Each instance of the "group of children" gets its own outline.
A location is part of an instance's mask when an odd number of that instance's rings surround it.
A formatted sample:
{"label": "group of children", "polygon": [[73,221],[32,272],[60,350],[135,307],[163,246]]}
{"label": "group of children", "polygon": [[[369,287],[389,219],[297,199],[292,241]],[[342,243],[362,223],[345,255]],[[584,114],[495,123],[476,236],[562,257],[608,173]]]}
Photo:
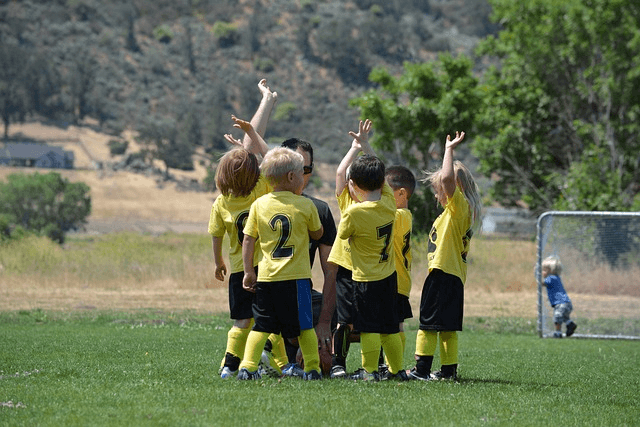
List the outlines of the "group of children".
{"label": "group of children", "polygon": [[[364,380],[453,379],[457,377],[458,350],[457,333],[462,327],[464,289],[470,240],[480,223],[481,203],[477,186],[472,176],[462,163],[453,160],[453,149],[464,139],[464,133],[457,133],[453,141],[447,135],[442,167],[424,179],[432,185],[437,200],[444,210],[434,223],[430,233],[428,250],[429,272],[424,284],[420,305],[420,327],[416,343],[416,366],[410,370],[404,370],[403,356],[406,342],[402,322],[412,316],[409,300],[411,285],[411,244],[412,218],[407,203],[415,189],[416,181],[410,170],[402,166],[385,167],[367,141],[372,122],[360,121],[358,132],[349,132],[352,145],[336,170],[336,192],[341,218],[328,261],[336,266],[336,324],[332,339],[331,378],[348,378]],[[287,360],[283,339],[297,338],[305,366],[298,375],[307,380],[322,379],[317,337],[313,327],[309,241],[321,238],[323,231],[317,209],[309,199],[301,195],[306,171],[303,157],[299,152],[281,147],[269,150],[262,139],[264,124],[277,95],[260,81],[263,100],[251,123],[234,118],[236,127],[246,132],[242,142],[226,134],[227,140],[239,146],[222,156],[216,172],[216,183],[221,193],[213,204],[209,225],[212,236],[216,279],[223,280],[227,270],[222,257],[222,238],[229,235],[231,272],[229,279],[230,310],[234,325],[228,333],[227,347],[220,373],[222,378],[255,379],[262,377],[260,367],[266,344],[277,361],[276,372],[287,375],[294,372],[295,364]],[[346,370],[347,353],[353,332],[359,333],[363,367],[348,377]],[[442,370],[431,373],[431,365],[439,341]]]}

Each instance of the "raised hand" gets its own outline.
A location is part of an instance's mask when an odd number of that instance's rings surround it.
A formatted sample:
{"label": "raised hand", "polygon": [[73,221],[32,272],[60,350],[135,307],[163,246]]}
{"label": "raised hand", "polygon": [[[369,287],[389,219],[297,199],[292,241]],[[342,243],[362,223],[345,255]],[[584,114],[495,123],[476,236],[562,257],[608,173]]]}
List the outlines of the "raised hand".
{"label": "raised hand", "polygon": [[450,135],[447,135],[446,140],[445,148],[454,148],[464,139],[465,133],[464,131],[460,132],[456,131],[456,134],[454,139],[452,140],[450,139]]}
{"label": "raised hand", "polygon": [[368,144],[368,135],[371,129],[372,124],[370,120],[366,119],[365,121],[359,121],[359,128],[357,133],[353,132],[354,131],[349,131],[349,135],[354,139],[352,143],[352,147],[362,149],[364,144]]}
{"label": "raised hand", "polygon": [[238,118],[234,115],[230,116],[234,122],[234,123],[233,127],[239,129],[243,130],[244,132],[248,134],[254,131],[254,129],[251,123],[247,121]]}
{"label": "raised hand", "polygon": [[271,99],[274,101],[276,100],[278,95],[277,92],[271,92],[270,88],[266,85],[266,79],[261,79],[259,83],[258,82],[258,87],[263,97],[264,98]]}
{"label": "raised hand", "polygon": [[243,144],[242,140],[238,139],[236,139],[230,134],[225,134],[224,137],[227,141],[233,145],[242,147],[243,145]]}

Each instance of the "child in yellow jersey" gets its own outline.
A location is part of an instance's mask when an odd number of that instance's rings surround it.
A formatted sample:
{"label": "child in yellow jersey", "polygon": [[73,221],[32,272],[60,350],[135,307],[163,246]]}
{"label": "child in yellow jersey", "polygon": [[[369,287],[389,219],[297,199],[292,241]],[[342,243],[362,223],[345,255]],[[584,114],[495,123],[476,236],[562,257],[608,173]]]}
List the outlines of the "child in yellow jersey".
{"label": "child in yellow jersey", "polygon": [[[428,253],[429,271],[423,287],[420,305],[420,324],[416,342],[416,365],[409,373],[409,378],[422,380],[439,379],[457,379],[458,354],[458,342],[457,331],[462,330],[464,294],[464,287],[467,271],[467,258],[473,233],[480,225],[482,207],[478,188],[470,172],[461,162],[453,160],[453,150],[463,139],[466,134],[456,132],[456,136],[452,141],[447,134],[442,168],[424,178],[432,185],[436,198],[444,210],[434,222],[429,237]],[[439,340],[440,350],[441,370],[430,374],[432,362]]]}
{"label": "child in yellow jersey", "polygon": [[[346,187],[352,201],[344,210],[341,205],[341,219],[338,229],[338,238],[349,241],[352,267],[353,300],[355,305],[354,329],[360,332],[360,338],[363,368],[350,378],[379,381],[378,360],[382,345],[389,361],[390,376],[402,380],[407,378],[402,366],[402,344],[399,332],[399,323],[396,309],[397,285],[397,276],[392,241],[396,208],[392,190],[385,182],[385,167],[383,162],[374,155],[368,154],[358,157],[360,151],[373,152],[368,143],[368,134],[371,128],[371,121],[360,122],[358,133],[352,132],[348,133],[354,138],[351,147],[338,167],[336,182],[336,193]],[[343,175],[346,182],[340,182]]]}
{"label": "child in yellow jersey", "polygon": [[[262,173],[273,187],[273,192],[258,198],[251,206],[244,230],[242,250],[244,270],[243,287],[257,294],[253,307],[255,324],[248,337],[244,357],[240,365],[238,379],[257,379],[262,377],[257,368],[262,350],[269,333],[281,333],[284,338],[297,338],[305,361],[304,379],[311,380],[320,379],[317,337],[313,328],[311,293],[311,271],[309,255],[309,238],[318,239],[322,236],[323,230],[317,210],[313,202],[301,195],[304,183],[303,172],[304,161],[302,155],[287,148],[277,147],[267,153],[261,166]],[[262,256],[259,263],[257,276],[253,264],[255,243],[259,239],[258,249]]]}
{"label": "child in yellow jersey", "polygon": [[[260,175],[259,163],[255,153],[262,155],[267,150],[252,138],[246,137],[244,141],[235,140],[229,135],[225,135],[226,139],[239,147],[229,151],[220,159],[215,176],[216,186],[221,192],[212,205],[208,228],[212,238],[213,253],[215,266],[215,279],[223,281],[228,270],[222,255],[222,246],[225,233],[229,238],[230,247],[229,252],[230,269],[229,284],[229,299],[230,317],[235,321],[228,333],[227,346],[220,373],[222,378],[229,378],[236,374],[243,355],[246,342],[253,321],[252,306],[254,294],[242,289],[243,270],[241,249],[243,237],[242,230],[252,203],[259,197],[272,190],[265,178]],[[277,96],[275,92],[271,92],[263,78],[258,85],[263,95],[262,101],[251,123],[234,118],[235,127],[243,129],[247,134],[259,138],[252,123],[263,133],[266,125],[266,119]],[[270,341],[279,349],[279,353],[286,358],[282,337],[271,336]],[[253,266],[257,266],[257,256]]]}
{"label": "child in yellow jersey", "polygon": [[[393,191],[396,207],[393,240],[393,246],[395,255],[398,290],[396,305],[399,321],[399,326],[403,355],[406,342],[404,331],[404,320],[413,317],[412,311],[409,299],[412,284],[411,279],[411,269],[412,255],[411,250],[412,216],[411,212],[408,208],[408,202],[415,190],[416,182],[415,176],[408,168],[398,165],[386,168],[385,179]],[[382,378],[388,374],[388,368],[385,363],[383,354],[381,350],[379,364],[379,372]]]}

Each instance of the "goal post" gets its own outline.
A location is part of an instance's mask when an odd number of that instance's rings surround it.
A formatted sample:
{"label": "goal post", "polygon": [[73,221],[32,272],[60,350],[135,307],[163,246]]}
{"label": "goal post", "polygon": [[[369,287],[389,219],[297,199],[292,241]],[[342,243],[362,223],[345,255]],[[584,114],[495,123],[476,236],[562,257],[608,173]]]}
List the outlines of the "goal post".
{"label": "goal post", "polygon": [[561,279],[574,308],[571,317],[578,325],[574,337],[583,338],[640,339],[640,212],[607,212],[551,211],[540,215],[537,221],[537,258],[534,272],[538,288],[538,309],[537,330],[540,337],[552,337],[555,330],[553,322],[553,310],[549,303],[541,272],[542,261],[549,256],[557,256],[562,264]]}

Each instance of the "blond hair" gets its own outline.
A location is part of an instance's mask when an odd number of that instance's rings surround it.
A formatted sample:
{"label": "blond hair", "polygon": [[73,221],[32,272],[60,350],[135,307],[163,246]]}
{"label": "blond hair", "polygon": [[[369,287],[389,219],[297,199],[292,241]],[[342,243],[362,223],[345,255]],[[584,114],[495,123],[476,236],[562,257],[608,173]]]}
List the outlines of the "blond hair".
{"label": "blond hair", "polygon": [[[453,163],[456,185],[462,192],[469,205],[472,225],[471,226],[472,230],[476,231],[481,227],[482,205],[482,201],[480,195],[479,189],[469,169],[461,162],[456,159]],[[441,179],[442,171],[441,168],[432,172],[425,172],[426,176],[421,182],[429,183],[437,194],[441,194],[443,191]]]}
{"label": "blond hair", "polygon": [[238,197],[244,197],[249,195],[258,181],[260,174],[259,164],[255,155],[243,148],[236,148],[231,150],[221,157],[216,169],[215,178],[216,186],[224,196],[232,195]]}
{"label": "blond hair", "polygon": [[542,270],[546,270],[549,274],[559,276],[562,271],[562,265],[558,257],[554,256],[549,256],[542,261],[541,266]]}
{"label": "blond hair", "polygon": [[277,147],[268,151],[263,160],[260,169],[265,177],[273,187],[274,186],[284,180],[289,172],[303,171],[304,159],[301,154],[288,148],[282,147]]}

